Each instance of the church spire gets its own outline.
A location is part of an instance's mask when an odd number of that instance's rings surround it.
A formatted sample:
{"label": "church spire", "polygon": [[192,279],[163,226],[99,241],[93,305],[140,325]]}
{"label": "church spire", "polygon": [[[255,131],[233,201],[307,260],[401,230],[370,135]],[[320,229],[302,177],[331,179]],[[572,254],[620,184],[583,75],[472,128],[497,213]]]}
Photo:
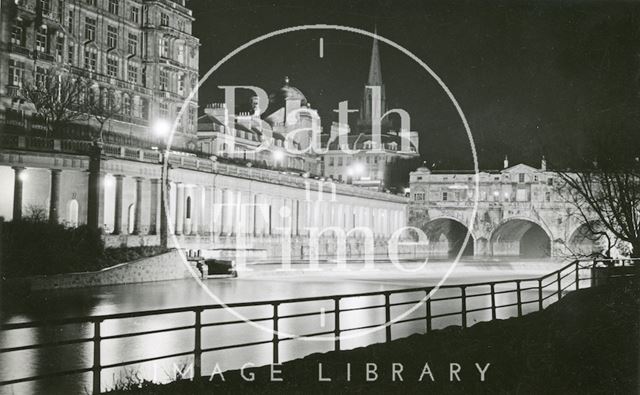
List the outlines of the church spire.
{"label": "church spire", "polygon": [[[377,35],[377,25],[374,29],[375,36],[373,40],[368,78],[364,91],[360,114],[360,118],[359,123],[367,129],[370,128],[372,113],[372,90],[366,86],[372,86],[379,87],[380,91],[380,108],[382,114],[386,112],[386,99],[385,88],[382,80],[381,63]],[[385,126],[388,122],[388,119],[384,118],[382,122]]]}
{"label": "church spire", "polygon": [[[382,77],[379,50],[377,37],[374,37],[372,48],[370,66],[369,71],[369,75],[367,84],[371,86],[382,86]],[[374,29],[374,34],[377,35],[377,25]]]}

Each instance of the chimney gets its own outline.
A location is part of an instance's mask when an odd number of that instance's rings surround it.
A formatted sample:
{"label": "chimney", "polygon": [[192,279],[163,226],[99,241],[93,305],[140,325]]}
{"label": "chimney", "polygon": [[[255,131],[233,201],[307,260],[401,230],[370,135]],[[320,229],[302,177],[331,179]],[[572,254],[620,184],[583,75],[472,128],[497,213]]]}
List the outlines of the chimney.
{"label": "chimney", "polygon": [[547,169],[547,163],[544,155],[543,154],[541,161],[541,171],[546,171]]}
{"label": "chimney", "polygon": [[508,158],[505,154],[505,158],[503,163],[504,169],[507,169],[509,167],[509,163]]}

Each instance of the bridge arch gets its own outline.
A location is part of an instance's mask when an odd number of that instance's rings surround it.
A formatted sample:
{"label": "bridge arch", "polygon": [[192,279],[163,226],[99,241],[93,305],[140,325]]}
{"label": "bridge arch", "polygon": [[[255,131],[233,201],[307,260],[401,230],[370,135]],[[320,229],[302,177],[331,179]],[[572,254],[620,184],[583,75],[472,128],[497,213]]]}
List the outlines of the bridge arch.
{"label": "bridge arch", "polygon": [[492,255],[497,256],[516,256],[532,258],[547,257],[551,255],[551,245],[552,237],[550,232],[542,225],[530,219],[526,218],[513,217],[505,220],[496,226],[491,235],[490,240]]}
{"label": "bridge arch", "polygon": [[571,254],[578,255],[590,255],[601,252],[606,241],[602,235],[594,234],[591,229],[597,230],[603,225],[598,220],[589,222],[589,224],[583,223],[577,226],[570,234],[567,244]]}
{"label": "bridge arch", "polygon": [[429,221],[424,225],[423,229],[429,239],[429,254],[434,255],[451,257],[457,255],[462,247],[467,233],[470,233],[469,238],[464,250],[462,256],[474,256],[475,239],[474,235],[469,232],[468,226],[458,219],[450,217],[439,217]]}

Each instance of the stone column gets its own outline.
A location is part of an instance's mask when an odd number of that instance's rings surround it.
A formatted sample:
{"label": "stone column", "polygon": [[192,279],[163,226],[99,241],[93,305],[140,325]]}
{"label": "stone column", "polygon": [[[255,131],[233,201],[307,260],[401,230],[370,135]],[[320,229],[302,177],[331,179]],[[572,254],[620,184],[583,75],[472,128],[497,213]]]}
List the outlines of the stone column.
{"label": "stone column", "polygon": [[61,169],[51,169],[50,199],[49,216],[49,223],[59,223],[59,212],[60,190],[60,179]]}
{"label": "stone column", "polygon": [[181,182],[176,182],[176,213],[174,233],[177,235],[181,235],[183,233],[184,223],[184,205],[185,201],[184,194],[184,184],[180,183]]}
{"label": "stone column", "polygon": [[122,230],[122,217],[123,195],[123,183],[124,175],[114,175],[115,180],[116,178],[115,198],[114,229],[112,233],[116,235],[121,234]]}
{"label": "stone column", "polygon": [[207,222],[207,231],[209,235],[214,235],[214,215],[215,215],[214,211],[215,203],[215,188],[212,186],[208,186],[206,195],[208,195],[206,199],[205,206],[207,207],[206,214],[205,218]]}
{"label": "stone column", "polygon": [[137,235],[141,233],[142,221],[142,195],[143,177],[135,177],[136,185],[136,194],[134,212],[134,225],[132,234],[136,234]]}
{"label": "stone column", "polygon": [[23,191],[23,184],[22,175],[25,169],[24,167],[12,167],[15,173],[14,180],[14,185],[13,208],[13,221],[20,221],[22,218]]}
{"label": "stone column", "polygon": [[149,235],[154,235],[158,233],[157,227],[158,207],[160,203],[159,200],[159,194],[161,179],[151,179],[150,190],[150,202],[149,200],[150,207],[149,230]]}

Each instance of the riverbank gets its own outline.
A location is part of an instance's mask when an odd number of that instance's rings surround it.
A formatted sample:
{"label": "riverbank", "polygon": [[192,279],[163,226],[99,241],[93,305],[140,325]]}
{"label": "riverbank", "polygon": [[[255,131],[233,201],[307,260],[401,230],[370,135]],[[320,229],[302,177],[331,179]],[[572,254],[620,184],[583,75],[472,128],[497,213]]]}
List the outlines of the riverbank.
{"label": "riverbank", "polygon": [[[224,372],[224,382],[220,374],[215,374],[211,383],[208,376],[198,381],[179,381],[165,385],[145,384],[143,389],[110,392],[126,394],[261,393],[299,393],[304,392],[355,393],[510,393],[587,394],[612,393],[634,393],[638,387],[638,347],[640,292],[637,282],[623,287],[602,287],[574,292],[543,311],[518,318],[479,323],[466,330],[450,327],[424,335],[416,335],[385,344],[378,344],[352,350],[313,355],[285,363],[276,369],[275,377],[281,377],[282,381],[271,381],[271,366],[244,371],[245,378],[255,374],[255,381],[246,381],[240,371]],[[369,372],[370,381],[366,382],[368,364],[375,374]],[[322,364],[322,379],[332,381],[322,381],[318,373]]]}

